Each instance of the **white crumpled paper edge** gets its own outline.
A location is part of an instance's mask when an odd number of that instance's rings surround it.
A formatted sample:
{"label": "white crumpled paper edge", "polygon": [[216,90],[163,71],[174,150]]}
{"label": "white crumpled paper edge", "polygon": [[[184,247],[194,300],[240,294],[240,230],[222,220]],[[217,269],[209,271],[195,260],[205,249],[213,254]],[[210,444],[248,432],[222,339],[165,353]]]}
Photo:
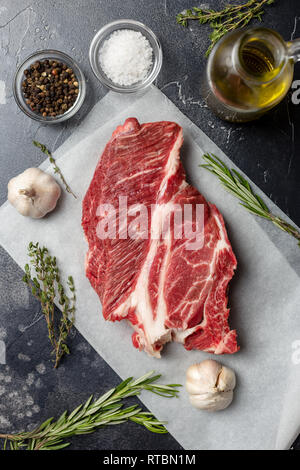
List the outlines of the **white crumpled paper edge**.
{"label": "white crumpled paper edge", "polygon": [[[26,246],[32,240],[44,244],[56,255],[64,275],[73,274],[77,290],[77,307],[76,326],[86,339],[122,378],[132,375],[137,377],[152,369],[162,373],[165,383],[175,382],[184,384],[186,368],[192,363],[212,356],[198,351],[186,352],[180,343],[166,346],[161,360],[154,359],[132,348],[129,326],[124,323],[111,324],[102,320],[100,303],[84,274],[84,258],[87,247],[81,228],[81,201],[87,189],[99,157],[114,128],[128,117],[135,116],[142,122],[161,120],[174,120],[183,127],[185,140],[182,156],[189,179],[209,200],[217,205],[224,216],[238,261],[237,273],[231,285],[230,302],[232,307],[230,321],[231,327],[237,329],[241,351],[235,355],[216,357],[236,370],[238,383],[233,404],[225,411],[212,414],[195,410],[190,405],[184,388],[178,400],[161,398],[146,392],[140,397],[146,406],[160,419],[168,421],[168,430],[185,449],[287,449],[299,432],[300,414],[300,375],[293,347],[300,338],[299,323],[300,292],[299,279],[300,258],[295,240],[282,233],[270,224],[254,217],[241,208],[235,199],[224,191],[215,177],[199,167],[203,152],[214,152],[233,167],[231,162],[209,138],[186,117],[155,86],[142,96],[124,96],[108,93],[92,110],[84,121],[55,153],[58,163],[71,187],[78,195],[77,201],[70,195],[64,194],[56,211],[40,221],[23,218],[6,202],[0,209],[0,243],[22,268],[27,261]],[[264,196],[271,209],[282,215],[281,211]],[[51,172],[46,161],[40,166]]]}

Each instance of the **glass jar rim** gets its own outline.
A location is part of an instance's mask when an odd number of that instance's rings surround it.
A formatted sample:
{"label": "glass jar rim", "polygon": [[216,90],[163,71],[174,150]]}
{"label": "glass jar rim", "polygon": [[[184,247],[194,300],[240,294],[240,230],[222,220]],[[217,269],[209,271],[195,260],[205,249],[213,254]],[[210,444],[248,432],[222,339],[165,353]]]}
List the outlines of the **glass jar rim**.
{"label": "glass jar rim", "polygon": [[[243,79],[254,84],[260,84],[260,85],[272,83],[274,80],[278,79],[283,71],[286,64],[288,60],[287,46],[280,34],[273,30],[269,28],[259,27],[253,28],[246,28],[245,30],[233,48],[232,53],[232,59],[234,66]],[[282,48],[281,55],[281,59],[274,70],[270,75],[266,74],[263,78],[255,75],[248,72],[243,64],[242,55],[242,51],[249,38],[254,34],[261,34],[265,35],[272,36],[278,41],[279,41]]]}

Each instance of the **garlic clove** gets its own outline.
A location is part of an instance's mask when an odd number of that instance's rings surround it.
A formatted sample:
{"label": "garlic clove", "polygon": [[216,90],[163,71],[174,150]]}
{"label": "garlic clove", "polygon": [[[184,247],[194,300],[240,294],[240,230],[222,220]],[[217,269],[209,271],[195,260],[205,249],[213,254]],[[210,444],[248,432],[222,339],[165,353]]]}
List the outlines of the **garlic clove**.
{"label": "garlic clove", "polygon": [[196,393],[204,393],[209,390],[213,391],[214,390],[220,373],[222,368],[221,364],[213,360],[205,360],[198,364],[195,364],[189,367],[186,374],[186,387],[187,391],[191,394]]}
{"label": "garlic clove", "polygon": [[8,185],[8,200],[22,216],[29,216],[33,218],[41,218],[54,209],[61,194],[61,188],[53,177],[38,168],[29,168],[19,175],[11,179]]}
{"label": "garlic clove", "polygon": [[186,389],[189,394],[190,403],[196,408],[211,411],[217,411],[225,409],[232,402],[234,389],[236,384],[235,374],[233,370],[213,360],[206,360],[198,364],[195,364],[189,367],[186,374]]}
{"label": "garlic clove", "polygon": [[222,366],[221,371],[219,375],[218,382],[217,386],[218,390],[223,391],[233,390],[235,388],[236,384],[236,379],[235,374],[232,369],[229,368],[225,366]]}

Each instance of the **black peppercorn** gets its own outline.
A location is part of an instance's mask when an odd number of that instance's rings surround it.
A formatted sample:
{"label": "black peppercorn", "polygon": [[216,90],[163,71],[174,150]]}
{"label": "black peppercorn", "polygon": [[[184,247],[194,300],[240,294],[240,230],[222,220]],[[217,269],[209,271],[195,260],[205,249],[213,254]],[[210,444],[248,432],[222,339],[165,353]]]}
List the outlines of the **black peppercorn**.
{"label": "black peppercorn", "polygon": [[22,83],[22,89],[26,104],[35,112],[40,114],[44,117],[50,116],[53,117],[64,114],[68,109],[74,105],[79,93],[79,83],[72,69],[65,64],[54,60],[47,59],[43,61],[37,61],[24,71],[25,80]]}

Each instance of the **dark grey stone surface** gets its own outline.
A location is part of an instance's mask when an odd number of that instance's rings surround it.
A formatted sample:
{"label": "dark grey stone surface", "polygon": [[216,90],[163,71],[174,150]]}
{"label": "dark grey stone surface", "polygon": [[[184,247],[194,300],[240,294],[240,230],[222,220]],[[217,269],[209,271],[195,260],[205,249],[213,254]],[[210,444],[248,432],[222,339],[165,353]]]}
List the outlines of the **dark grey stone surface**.
{"label": "dark grey stone surface", "polygon": [[[182,111],[217,143],[237,165],[300,226],[299,159],[300,139],[299,135],[300,107],[291,103],[291,93],[277,109],[257,122],[241,125],[234,125],[220,121],[204,106],[200,93],[200,83],[205,64],[204,53],[208,45],[209,27],[193,24],[187,30],[176,24],[175,15],[195,2],[186,0],[1,0],[0,6],[0,88],[5,83],[5,101],[0,93],[0,204],[6,200],[6,186],[9,179],[30,166],[38,166],[45,158],[32,144],[33,138],[45,143],[50,149],[55,149],[67,138],[96,101],[103,97],[106,91],[93,76],[88,63],[89,43],[98,29],[108,22],[120,18],[133,18],[146,23],[160,38],[164,52],[163,68],[156,84]],[[53,371],[45,325],[38,305],[21,282],[22,272],[8,255],[0,249],[0,339],[5,341],[7,349],[6,365],[0,365],[0,432],[10,432],[30,428],[49,416],[57,416],[66,408],[71,409],[93,393],[100,394],[119,382],[119,378],[76,331],[70,342],[72,353],[57,371]],[[83,108],[74,118],[63,125],[45,127],[27,118],[14,103],[11,86],[16,66],[35,49],[58,48],[73,56],[82,66],[88,82],[88,96]],[[90,436],[73,439],[72,449],[180,449],[179,444],[169,435],[154,435],[131,423],[104,429]],[[298,0],[278,1],[265,14],[265,25],[278,30],[286,40],[300,36],[300,9]],[[227,1],[206,1],[213,8],[225,5]],[[300,66],[295,67],[295,80],[300,78]],[[300,448],[300,441],[294,446]]]}

